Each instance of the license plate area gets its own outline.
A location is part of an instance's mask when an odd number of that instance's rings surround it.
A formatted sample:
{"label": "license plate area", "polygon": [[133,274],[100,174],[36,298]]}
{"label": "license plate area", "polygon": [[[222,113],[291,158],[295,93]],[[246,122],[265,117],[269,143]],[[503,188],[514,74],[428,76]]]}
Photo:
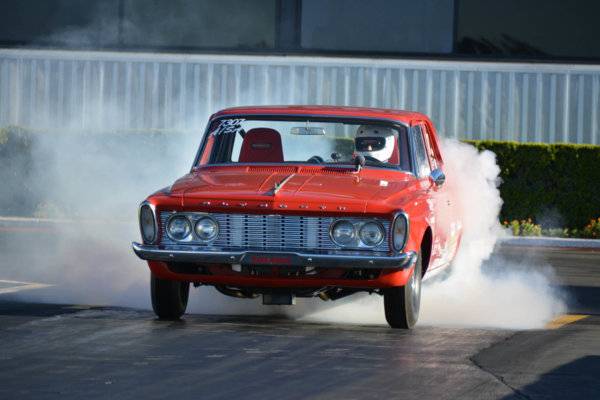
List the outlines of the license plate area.
{"label": "license plate area", "polygon": [[240,263],[244,266],[266,266],[273,267],[271,266],[286,267],[301,267],[302,263],[299,257],[293,254],[280,254],[258,253],[246,253]]}
{"label": "license plate area", "polygon": [[306,275],[303,267],[295,266],[280,266],[254,265],[251,266],[243,266],[242,269],[249,271],[250,275],[265,277],[294,277]]}
{"label": "license plate area", "polygon": [[251,253],[247,253],[241,260],[242,269],[249,272],[252,275],[266,277],[290,277],[303,275],[305,269],[301,262],[300,258],[293,254],[287,254]]}

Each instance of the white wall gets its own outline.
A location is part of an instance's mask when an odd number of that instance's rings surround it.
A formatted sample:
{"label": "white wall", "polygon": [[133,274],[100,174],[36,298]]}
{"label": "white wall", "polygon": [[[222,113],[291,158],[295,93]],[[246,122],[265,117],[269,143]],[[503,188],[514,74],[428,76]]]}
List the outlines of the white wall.
{"label": "white wall", "polygon": [[600,93],[600,65],[579,65],[455,62],[443,61],[265,56],[228,56],[0,49],[0,126],[14,125],[41,128],[50,120],[60,129],[65,124],[83,130],[91,128],[139,130],[154,129],[194,130],[204,125],[206,116],[225,106],[257,104],[325,104],[386,107],[421,111],[429,115],[443,135],[462,138],[555,142],[600,143],[598,106]]}

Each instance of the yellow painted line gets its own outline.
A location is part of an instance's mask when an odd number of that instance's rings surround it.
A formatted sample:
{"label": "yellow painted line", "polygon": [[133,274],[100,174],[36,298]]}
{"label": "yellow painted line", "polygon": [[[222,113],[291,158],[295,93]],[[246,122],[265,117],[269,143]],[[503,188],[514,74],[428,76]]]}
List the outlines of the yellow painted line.
{"label": "yellow painted line", "polygon": [[572,315],[566,314],[568,315],[562,315],[557,317],[546,325],[546,329],[557,329],[565,325],[573,323],[577,321],[582,320],[590,316],[588,315],[577,315],[579,314]]}
{"label": "yellow painted line", "polygon": [[38,289],[49,287],[54,285],[30,282],[26,282],[6,280],[0,280],[0,283],[12,284],[16,286],[11,286],[4,288],[0,288],[0,294],[14,293],[25,290]]}

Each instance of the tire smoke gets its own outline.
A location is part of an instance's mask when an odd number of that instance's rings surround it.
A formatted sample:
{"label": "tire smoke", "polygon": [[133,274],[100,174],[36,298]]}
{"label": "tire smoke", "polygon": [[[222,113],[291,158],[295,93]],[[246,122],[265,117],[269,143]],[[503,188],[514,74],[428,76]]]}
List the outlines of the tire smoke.
{"label": "tire smoke", "polygon": [[431,285],[424,290],[422,324],[442,324],[510,328],[541,328],[554,317],[565,310],[564,296],[552,286],[553,276],[551,268],[538,265],[514,265],[501,257],[490,259],[498,239],[505,234],[499,223],[499,213],[502,202],[498,188],[500,171],[493,153],[488,151],[478,152],[473,146],[452,140],[444,140],[443,144],[445,160],[447,160],[448,188],[453,195],[463,223],[463,235],[460,248],[453,263],[453,271],[448,279]]}
{"label": "tire smoke", "polygon": [[[419,324],[517,329],[530,329],[541,328],[554,317],[566,310],[565,295],[552,285],[554,276],[551,268],[547,266],[525,264],[519,265],[498,257],[490,258],[499,239],[505,234],[498,220],[502,202],[498,188],[500,170],[496,163],[495,155],[489,151],[478,152],[474,146],[445,138],[441,143],[444,157],[447,189],[451,192],[463,225],[463,234],[460,247],[451,268],[451,273],[447,279],[428,282],[423,287]],[[383,303],[379,296],[363,296],[357,300],[349,299],[337,306],[300,317],[308,320],[384,324]]]}

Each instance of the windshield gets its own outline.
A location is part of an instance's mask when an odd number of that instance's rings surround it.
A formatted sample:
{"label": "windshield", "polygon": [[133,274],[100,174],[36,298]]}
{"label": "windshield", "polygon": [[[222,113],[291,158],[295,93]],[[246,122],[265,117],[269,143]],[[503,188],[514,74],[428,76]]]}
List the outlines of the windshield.
{"label": "windshield", "polygon": [[365,157],[365,166],[371,166],[400,169],[410,171],[410,163],[406,128],[374,122],[366,124],[353,121],[331,120],[327,121],[306,119],[300,120],[277,120],[237,119],[221,119],[212,123],[199,161],[199,165],[241,163],[328,164],[353,165],[355,157],[360,154]]}

